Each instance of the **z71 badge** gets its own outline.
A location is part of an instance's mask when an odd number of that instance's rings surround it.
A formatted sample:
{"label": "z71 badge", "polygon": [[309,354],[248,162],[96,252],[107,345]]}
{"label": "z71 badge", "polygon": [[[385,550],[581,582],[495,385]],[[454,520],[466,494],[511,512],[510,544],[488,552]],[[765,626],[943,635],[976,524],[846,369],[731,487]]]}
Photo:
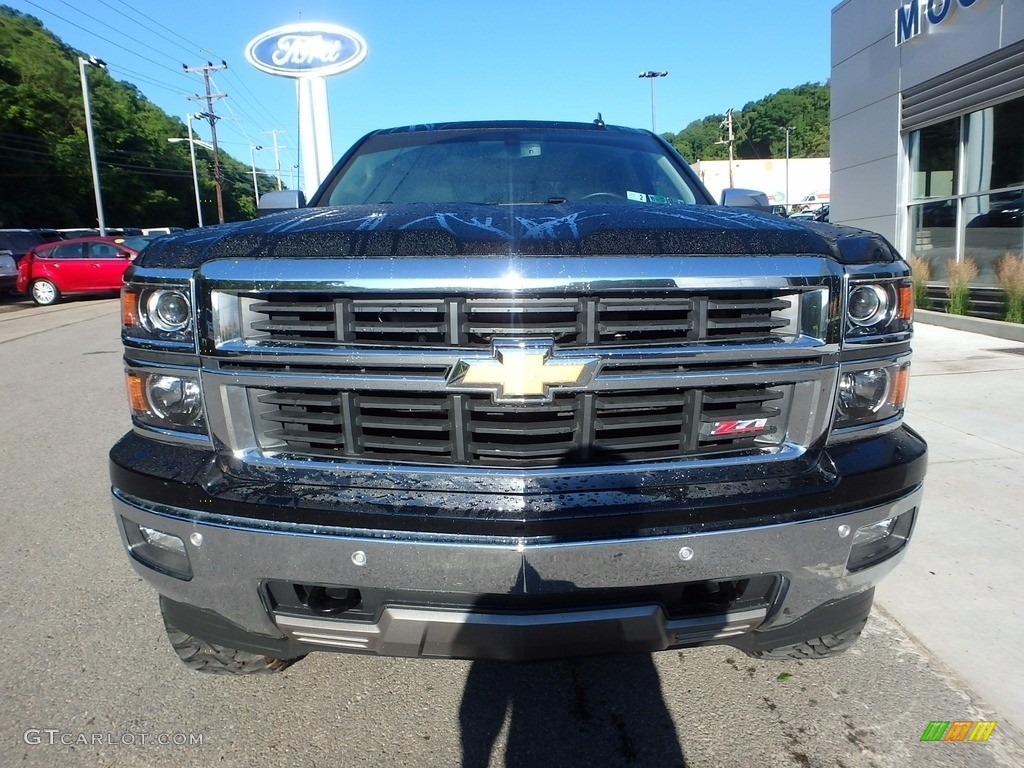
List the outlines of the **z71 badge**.
{"label": "z71 badge", "polygon": [[701,432],[703,437],[730,437],[748,434],[758,434],[764,432],[768,422],[768,418],[755,418],[757,419],[726,420],[709,423],[702,426]]}

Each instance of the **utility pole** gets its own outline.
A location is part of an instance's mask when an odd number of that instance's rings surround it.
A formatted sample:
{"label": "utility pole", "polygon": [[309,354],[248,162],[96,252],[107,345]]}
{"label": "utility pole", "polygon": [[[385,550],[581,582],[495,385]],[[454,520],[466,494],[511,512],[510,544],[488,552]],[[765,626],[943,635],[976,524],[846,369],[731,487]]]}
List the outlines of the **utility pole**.
{"label": "utility pole", "polygon": [[227,68],[227,64],[222,60],[221,65],[214,65],[210,62],[201,67],[190,67],[183,64],[183,68],[186,73],[199,73],[203,75],[205,86],[205,97],[198,95],[187,97],[191,100],[205,100],[207,105],[207,112],[196,115],[208,120],[211,130],[214,166],[214,179],[219,224],[225,223],[222,188],[222,174],[219,159],[219,154],[216,129],[216,122],[219,118],[214,111],[214,100],[226,97],[226,94],[212,95],[209,73]]}
{"label": "utility pole", "polygon": [[716,144],[728,144],[729,162],[728,168],[729,172],[729,188],[734,187],[733,169],[734,157],[734,142],[733,119],[733,110],[730,108],[726,113],[726,118],[720,123],[720,127],[727,127],[727,132],[728,138],[717,141]]}
{"label": "utility pole", "polygon": [[287,132],[279,129],[273,129],[273,130],[263,132],[271,135],[273,139],[273,148],[275,159],[275,163],[277,183],[277,188],[280,192],[282,188],[282,182],[280,158],[279,150],[288,148],[282,145],[278,145],[277,138],[278,133],[285,133]]}

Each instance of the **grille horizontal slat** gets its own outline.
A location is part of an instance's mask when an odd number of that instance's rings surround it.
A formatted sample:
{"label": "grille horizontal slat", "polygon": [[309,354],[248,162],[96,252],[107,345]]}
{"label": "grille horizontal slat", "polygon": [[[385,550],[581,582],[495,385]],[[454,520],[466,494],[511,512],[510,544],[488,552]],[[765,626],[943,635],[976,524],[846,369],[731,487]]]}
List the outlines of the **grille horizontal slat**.
{"label": "grille horizontal slat", "polygon": [[463,318],[459,324],[469,345],[490,344],[493,339],[500,336],[514,335],[532,338],[552,338],[562,344],[571,345],[577,341],[582,331],[581,318],[582,303],[577,299],[560,297],[523,297],[518,299],[498,298],[478,298],[468,299],[462,304]]}
{"label": "grille horizontal slat", "polygon": [[384,455],[404,453],[445,454],[450,453],[451,447],[449,442],[441,440],[428,440],[392,437],[366,437],[360,441],[363,448],[367,450],[376,449]]}
{"label": "grille horizontal slat", "polygon": [[[569,434],[575,432],[576,426],[575,422],[565,423],[546,421],[533,424],[529,427],[529,435],[544,435]],[[517,424],[503,424],[496,422],[492,424],[475,424],[471,429],[473,435],[519,435],[523,433],[522,427]]]}
{"label": "grille horizontal slat", "polygon": [[311,448],[315,446],[343,446],[345,442],[344,436],[340,434],[326,433],[288,429],[270,430],[266,433],[269,438],[297,445],[310,444]]}
{"label": "grille horizontal slat", "polygon": [[341,417],[328,413],[312,411],[281,410],[265,416],[268,420],[284,423],[315,425],[338,425],[342,423]]}

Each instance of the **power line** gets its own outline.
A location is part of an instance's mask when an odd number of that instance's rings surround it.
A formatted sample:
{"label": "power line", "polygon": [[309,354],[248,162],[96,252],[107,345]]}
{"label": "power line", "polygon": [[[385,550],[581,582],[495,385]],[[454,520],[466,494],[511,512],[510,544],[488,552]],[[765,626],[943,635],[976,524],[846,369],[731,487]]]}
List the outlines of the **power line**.
{"label": "power line", "polygon": [[98,0],[101,4],[123,17],[128,19],[138,26],[143,28],[148,32],[164,40],[174,46],[187,50],[191,55],[196,52],[192,47],[187,48],[156,31],[139,21],[137,16],[142,14],[138,11],[133,11],[134,16],[127,14],[111,5],[103,0]]}
{"label": "power line", "polygon": [[159,27],[181,39],[191,47],[189,53],[195,53],[203,50],[202,47],[184,37],[142,12],[141,10],[134,8],[123,0],[117,0],[135,14],[144,18]]}
{"label": "power line", "polygon": [[[128,53],[133,56],[137,56],[159,67],[166,67],[166,65],[144,56],[136,51],[133,51],[120,44],[93,31],[83,26],[78,22],[74,22],[60,15],[49,9],[45,8],[30,0],[25,0],[26,3],[67,23],[77,27],[114,46]],[[78,10],[72,6],[68,5],[74,10]]]}

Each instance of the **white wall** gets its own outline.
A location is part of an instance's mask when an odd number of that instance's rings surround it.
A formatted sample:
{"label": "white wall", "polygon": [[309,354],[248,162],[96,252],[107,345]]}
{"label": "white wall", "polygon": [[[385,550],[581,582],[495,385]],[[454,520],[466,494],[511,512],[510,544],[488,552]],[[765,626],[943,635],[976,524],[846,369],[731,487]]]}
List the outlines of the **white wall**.
{"label": "white wall", "polygon": [[[830,158],[789,158],[789,190],[788,201],[786,194],[786,159],[750,160],[738,160],[733,162],[733,187],[752,189],[765,192],[773,205],[797,204],[807,196],[828,193],[830,189]],[[714,161],[699,161],[690,165],[715,198],[720,199],[721,190],[729,187],[729,160]]]}

